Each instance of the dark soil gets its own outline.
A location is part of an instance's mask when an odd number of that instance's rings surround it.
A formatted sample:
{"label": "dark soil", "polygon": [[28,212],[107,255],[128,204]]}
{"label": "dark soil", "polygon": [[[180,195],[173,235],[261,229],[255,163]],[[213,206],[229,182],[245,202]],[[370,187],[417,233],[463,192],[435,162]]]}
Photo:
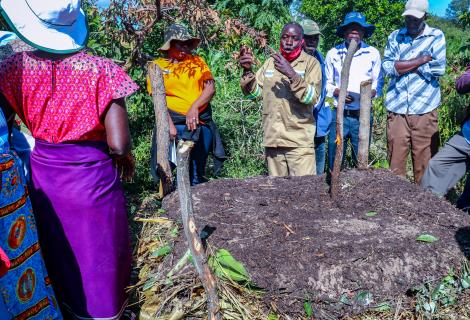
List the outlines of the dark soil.
{"label": "dark soil", "polygon": [[[280,311],[295,315],[304,314],[303,303],[305,299],[313,301],[317,316],[323,318],[326,312],[332,317],[360,312],[367,305],[405,294],[411,288],[428,280],[438,279],[447,274],[450,267],[459,267],[465,254],[470,256],[470,216],[457,209],[447,202],[386,170],[369,171],[349,171],[341,174],[342,190],[339,198],[335,203],[331,200],[323,176],[278,178],[258,177],[243,180],[227,179],[215,180],[193,188],[194,207],[198,229],[208,226],[216,228],[208,240],[214,247],[228,249],[234,257],[244,264],[256,284],[266,290],[266,299],[276,305]],[[163,207],[171,218],[179,218],[178,194],[174,193],[164,200]],[[439,238],[438,242],[426,243],[415,240],[420,234],[429,234]],[[181,234],[176,246],[177,255],[186,250],[184,238]],[[360,292],[370,292],[372,299],[354,299],[360,297]],[[369,217],[365,214],[374,211],[376,216]]]}

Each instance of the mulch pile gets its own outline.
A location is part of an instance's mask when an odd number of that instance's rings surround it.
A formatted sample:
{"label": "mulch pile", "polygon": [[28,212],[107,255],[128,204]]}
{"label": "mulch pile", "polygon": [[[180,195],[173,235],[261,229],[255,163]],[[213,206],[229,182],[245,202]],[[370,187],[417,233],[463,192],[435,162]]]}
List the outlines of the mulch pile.
{"label": "mulch pile", "polygon": [[[447,274],[450,267],[459,267],[465,255],[470,256],[470,216],[457,209],[447,202],[386,170],[360,171],[352,170],[341,174],[341,193],[336,202],[331,200],[324,176],[294,177],[282,178],[256,177],[243,180],[231,179],[215,180],[192,188],[197,227],[214,229],[208,240],[212,247],[226,249],[246,267],[254,283],[266,291],[264,298],[269,306],[273,306],[280,312],[297,316],[305,315],[303,304],[305,300],[312,301],[317,317],[335,317],[362,312],[368,305],[406,294],[411,288],[429,280],[439,279]],[[177,220],[180,216],[177,192],[164,199],[163,207],[170,218]],[[187,249],[182,232],[176,241],[174,254],[179,257]],[[440,240],[431,243],[416,241],[417,237],[424,234],[432,235]]]}

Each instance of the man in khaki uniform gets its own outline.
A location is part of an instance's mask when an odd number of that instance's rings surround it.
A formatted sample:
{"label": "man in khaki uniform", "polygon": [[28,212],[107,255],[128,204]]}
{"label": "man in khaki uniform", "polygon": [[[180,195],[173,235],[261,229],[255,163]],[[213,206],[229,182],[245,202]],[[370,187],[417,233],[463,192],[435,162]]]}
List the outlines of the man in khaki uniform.
{"label": "man in khaki uniform", "polygon": [[250,49],[242,49],[239,62],[244,71],[241,80],[241,86],[243,93],[252,100],[262,95],[263,103],[263,110],[262,114],[264,135],[263,140],[268,167],[269,175],[274,176],[291,176],[314,175],[316,171],[314,146],[315,122],[313,115],[313,109],[321,93],[322,76],[320,63],[313,57],[302,51],[304,41],[302,27],[296,23],[289,23],[282,29],[280,51],[272,55],[255,74],[252,70],[253,56]]}

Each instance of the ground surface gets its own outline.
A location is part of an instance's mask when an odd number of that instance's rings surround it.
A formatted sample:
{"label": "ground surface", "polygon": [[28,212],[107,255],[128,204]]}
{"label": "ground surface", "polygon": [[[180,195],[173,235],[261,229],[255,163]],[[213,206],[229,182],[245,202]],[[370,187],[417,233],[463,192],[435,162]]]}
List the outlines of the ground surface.
{"label": "ground surface", "polygon": [[[323,177],[307,177],[279,178],[257,177],[244,180],[226,179],[213,181],[193,188],[194,206],[198,229],[208,226],[216,228],[208,240],[214,247],[228,249],[234,257],[243,263],[257,285],[267,290],[266,299],[270,302],[274,302],[280,311],[295,314],[304,314],[303,305],[304,298],[313,301],[318,310],[325,308],[330,316],[356,313],[371,301],[375,302],[405,294],[409,289],[427,280],[440,278],[446,274],[450,266],[459,266],[464,256],[470,254],[470,217],[446,202],[385,170],[377,170],[365,172],[351,171],[342,174],[342,194],[336,203],[331,200]],[[170,218],[179,219],[178,195],[174,193],[164,200],[163,207]],[[421,234],[429,234],[439,238],[438,242],[426,243],[415,240]],[[182,234],[176,244],[176,255],[181,254],[186,248]],[[361,294],[362,300],[352,298],[362,292],[368,295]],[[351,303],[336,303],[345,299]]]}

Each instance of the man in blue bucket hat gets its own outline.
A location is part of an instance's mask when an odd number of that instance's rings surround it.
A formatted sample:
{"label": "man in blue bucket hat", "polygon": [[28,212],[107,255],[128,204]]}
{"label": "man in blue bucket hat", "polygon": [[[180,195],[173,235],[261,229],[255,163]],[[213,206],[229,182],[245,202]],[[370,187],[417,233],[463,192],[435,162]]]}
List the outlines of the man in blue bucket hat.
{"label": "man in blue bucket hat", "polygon": [[341,78],[341,72],[349,45],[353,39],[358,43],[358,47],[353,57],[351,65],[346,101],[344,110],[343,133],[344,143],[343,162],[347,146],[347,141],[350,141],[352,148],[352,156],[353,166],[357,166],[357,158],[359,142],[359,132],[360,86],[361,82],[372,79],[372,97],[376,97],[380,90],[382,81],[381,72],[381,60],[379,51],[375,48],[365,43],[363,39],[371,36],[375,30],[375,26],[367,23],[364,14],[357,12],[351,12],[346,15],[343,23],[337,29],[337,36],[343,38],[344,42],[334,47],[327,53],[326,60],[327,96],[334,98],[334,108],[332,112],[332,121],[330,127],[328,147],[328,159],[330,171],[332,170],[336,151],[336,110],[340,88]]}

